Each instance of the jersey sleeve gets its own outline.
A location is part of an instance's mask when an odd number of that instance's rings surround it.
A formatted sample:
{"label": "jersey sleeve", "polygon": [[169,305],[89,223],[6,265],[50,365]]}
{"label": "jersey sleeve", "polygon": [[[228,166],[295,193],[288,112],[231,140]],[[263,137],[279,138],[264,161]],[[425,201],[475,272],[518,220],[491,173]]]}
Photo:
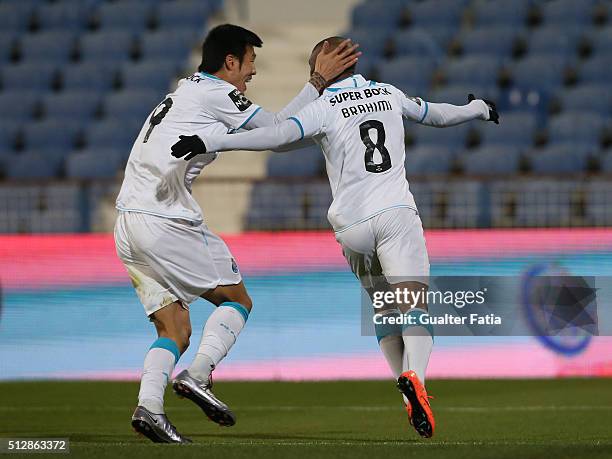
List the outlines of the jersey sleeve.
{"label": "jersey sleeve", "polygon": [[402,115],[406,118],[419,123],[422,123],[426,117],[428,112],[428,103],[419,97],[409,96],[405,95],[403,92],[396,88],[394,88],[399,99],[402,110]]}
{"label": "jersey sleeve", "polygon": [[239,130],[248,124],[250,120],[254,118],[261,109],[261,107],[253,103],[242,93],[237,89],[229,85],[222,84],[216,90],[207,92],[204,103],[207,111],[216,119],[222,122],[234,130]]}

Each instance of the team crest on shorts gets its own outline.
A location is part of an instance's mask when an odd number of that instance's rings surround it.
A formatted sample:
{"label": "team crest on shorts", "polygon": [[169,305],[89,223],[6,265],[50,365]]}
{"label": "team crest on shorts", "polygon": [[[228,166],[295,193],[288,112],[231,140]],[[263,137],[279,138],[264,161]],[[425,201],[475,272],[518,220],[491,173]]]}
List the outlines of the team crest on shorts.
{"label": "team crest on shorts", "polygon": [[232,258],[231,261],[231,268],[234,273],[238,273],[239,271],[237,264],[234,258]]}
{"label": "team crest on shorts", "polygon": [[245,110],[253,104],[246,96],[236,89],[236,90],[231,91],[228,95],[234,104],[241,112]]}

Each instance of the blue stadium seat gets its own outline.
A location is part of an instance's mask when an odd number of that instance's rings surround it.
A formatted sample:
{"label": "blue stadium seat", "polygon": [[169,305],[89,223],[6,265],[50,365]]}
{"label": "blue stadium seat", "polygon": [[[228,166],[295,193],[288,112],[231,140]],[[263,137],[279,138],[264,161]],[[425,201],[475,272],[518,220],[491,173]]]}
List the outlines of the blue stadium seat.
{"label": "blue stadium seat", "polygon": [[359,49],[364,53],[364,57],[374,58],[383,56],[387,42],[389,39],[392,31],[384,27],[363,27],[350,30],[344,36],[351,39],[354,43],[359,43],[360,47]]}
{"label": "blue stadium seat", "polygon": [[481,175],[513,175],[519,172],[521,153],[520,149],[515,146],[503,145],[493,145],[481,147],[472,152],[466,152],[460,156],[464,174]]}
{"label": "blue stadium seat", "polygon": [[606,117],[612,114],[612,91],[608,85],[598,84],[600,85],[581,85],[561,91],[558,94],[563,110],[577,112],[577,111],[598,113],[600,116]]}
{"label": "blue stadium seat", "polygon": [[23,127],[23,137],[26,149],[37,152],[48,151],[63,150],[66,154],[74,148],[77,138],[82,126],[81,121],[75,121],[50,119],[28,124]]}
{"label": "blue stadium seat", "polygon": [[18,135],[20,131],[21,125],[17,120],[3,120],[0,124],[0,152],[10,154],[14,152]]}
{"label": "blue stadium seat", "polygon": [[406,152],[405,166],[408,177],[428,175],[444,175],[449,173],[452,169],[453,157],[453,152],[446,148],[439,146],[419,146],[414,148],[408,148]]}
{"label": "blue stadium seat", "polygon": [[464,149],[467,139],[467,135],[471,128],[469,124],[462,124],[460,125],[444,128],[437,128],[426,126],[416,125],[413,131],[418,146],[423,146],[425,145],[446,147],[448,150],[456,152]]}
{"label": "blue stadium seat", "polygon": [[26,62],[18,64],[2,67],[2,84],[3,90],[27,90],[38,91],[50,89],[56,77],[57,68],[55,64],[35,62]]}
{"label": "blue stadium seat", "polygon": [[465,31],[459,37],[463,54],[468,56],[473,54],[480,55],[490,55],[500,57],[508,57],[512,52],[517,38],[525,34],[524,29],[510,26],[485,26]]}
{"label": "blue stadium seat", "polygon": [[125,90],[112,93],[105,98],[104,105],[104,114],[106,118],[124,120],[140,120],[144,122],[145,118],[163,98],[163,94],[161,94],[157,91],[144,89],[142,90]]}
{"label": "blue stadium seat", "polygon": [[516,183],[516,218],[513,224],[517,226],[557,227],[570,225],[572,220],[572,203],[578,183],[573,181],[562,181],[551,179],[540,179]]}
{"label": "blue stadium seat", "polygon": [[270,177],[291,177],[314,176],[320,176],[323,168],[324,159],[320,148],[317,144],[312,146],[285,153],[274,154],[268,159],[267,166],[267,175]]}
{"label": "blue stadium seat", "polygon": [[177,65],[172,62],[156,61],[141,61],[137,63],[126,63],[123,67],[121,74],[122,87],[125,89],[149,89],[154,90],[160,93],[168,91],[177,74]]}
{"label": "blue stadium seat", "polygon": [[173,60],[176,62],[184,62],[195,45],[201,46],[201,38],[200,34],[191,30],[171,30],[157,30],[153,32],[148,32],[140,36],[139,45],[141,56],[143,60]]}
{"label": "blue stadium seat", "polygon": [[561,144],[548,146],[542,149],[534,150],[529,153],[528,157],[532,172],[544,174],[569,174],[580,173],[586,171],[588,159],[592,152],[592,148],[588,145],[584,145],[575,143],[569,144]]}
{"label": "blue stadium seat", "polygon": [[478,125],[482,145],[506,145],[515,148],[521,148],[530,147],[533,143],[537,127],[537,120],[536,115],[530,112],[509,112],[500,114],[501,120],[499,126],[488,123],[484,125]]}
{"label": "blue stadium seat", "polygon": [[427,56],[427,58],[436,60],[438,62],[444,58],[447,46],[453,34],[447,28],[428,28],[426,29],[415,27],[409,29],[400,31],[394,35],[393,40],[397,54],[400,56],[411,56],[418,57]]}
{"label": "blue stadium seat", "polygon": [[12,120],[19,122],[25,122],[31,120],[34,116],[40,100],[41,96],[40,92],[24,90],[26,91],[8,91],[0,92],[0,107],[4,107],[0,112],[0,119],[3,123]]}
{"label": "blue stadium seat", "polygon": [[94,150],[89,150],[81,152],[75,152],[67,157],[65,167],[67,178],[87,179],[112,178],[116,176],[122,162],[122,158],[116,151]]}
{"label": "blue stadium seat", "polygon": [[370,77],[384,62],[383,58],[374,58],[366,56],[361,56],[357,64],[356,71],[361,74],[366,78],[370,78]]}
{"label": "blue stadium seat", "polygon": [[444,68],[445,81],[449,84],[458,85],[467,85],[491,87],[496,85],[501,65],[500,59],[494,56],[468,56],[460,58],[448,60]]}
{"label": "blue stadium seat", "polygon": [[19,33],[12,31],[0,31],[0,66],[3,65],[11,59],[15,47],[16,39]]}
{"label": "blue stadium seat", "polygon": [[103,30],[87,34],[81,36],[79,48],[81,60],[86,61],[104,62],[113,61],[118,62],[127,60],[131,54],[135,37],[133,32],[124,30]]}
{"label": "blue stadium seat", "polygon": [[572,0],[552,0],[541,5],[541,9],[544,21],[547,24],[567,25],[586,24],[592,22],[594,0],[582,0],[578,1]]}
{"label": "blue stadium seat", "polygon": [[327,213],[332,201],[332,196],[330,187],[328,181],[305,184],[305,194],[304,205],[302,206],[304,213],[304,218],[308,222],[306,226],[313,229],[330,228],[327,218]]}
{"label": "blue stadium seat", "polygon": [[91,12],[91,3],[81,0],[68,1],[64,0],[55,3],[43,4],[36,9],[36,22],[39,28],[43,30],[52,29],[57,29],[75,31],[80,31],[85,29],[88,23]]}
{"label": "blue stadium seat", "polygon": [[132,0],[125,0],[120,2],[111,2],[102,3],[95,14],[98,26],[106,30],[111,29],[128,30],[136,32],[142,31],[149,23],[152,18],[154,8],[157,2]]}
{"label": "blue stadium seat", "polygon": [[381,82],[391,84],[408,93],[415,94],[420,94],[425,93],[430,84],[431,74],[435,65],[433,61],[426,58],[408,57],[401,57],[384,63],[380,68],[379,75]]}
{"label": "blue stadium seat", "polygon": [[74,52],[75,42],[75,35],[72,31],[59,30],[43,31],[36,34],[28,34],[24,35],[20,42],[20,52],[21,60],[25,61],[40,62],[50,62],[62,64],[68,61]]}
{"label": "blue stadium seat", "polygon": [[33,13],[35,6],[34,2],[16,2],[4,2],[0,3],[0,30],[5,31],[25,31],[29,26],[31,22]]}
{"label": "blue stadium seat", "polygon": [[411,26],[427,27],[434,26],[446,26],[448,29],[454,27],[461,22],[461,18],[464,6],[468,2],[461,0],[429,0],[425,2],[411,3],[408,9]]}
{"label": "blue stadium seat", "polygon": [[496,25],[518,27],[525,25],[529,8],[529,0],[514,0],[510,2],[503,0],[482,0],[475,4],[473,11],[475,22],[478,26],[491,26]]}
{"label": "blue stadium seat", "polygon": [[549,105],[551,98],[551,92],[547,89],[527,89],[515,87],[507,91],[500,93],[500,97],[497,101],[497,108],[502,111],[508,110],[515,111],[529,111],[537,115],[541,119],[548,117]]}
{"label": "blue stadium seat", "polygon": [[172,29],[181,28],[195,30],[200,30],[204,28],[211,10],[211,4],[198,0],[176,0],[172,2],[166,2],[160,3],[156,15],[156,22],[159,28],[166,29]]}
{"label": "blue stadium seat", "polygon": [[44,113],[46,118],[57,120],[79,120],[83,121],[92,119],[98,112],[100,103],[100,96],[97,92],[82,90],[76,90],[72,91],[64,91],[60,93],[51,93],[44,97]]}
{"label": "blue stadium seat", "polygon": [[489,87],[479,86],[470,86],[458,85],[456,86],[448,86],[440,88],[430,92],[426,98],[427,101],[439,103],[448,103],[456,105],[463,105],[468,103],[468,94],[473,93],[476,97],[488,99],[497,102],[499,98],[499,90],[494,86]]}
{"label": "blue stadium seat", "polygon": [[[593,54],[596,56],[600,55],[605,56],[610,56],[612,53],[612,27],[610,25],[606,27],[598,30],[594,33],[591,34],[590,39],[593,49]],[[612,12],[612,9],[609,11]]]}
{"label": "blue stadium seat", "polygon": [[560,56],[538,55],[530,54],[529,56],[517,62],[511,70],[513,83],[515,87],[523,89],[552,90],[559,87],[564,83],[565,73],[568,63],[567,59]]}
{"label": "blue stadium seat", "polygon": [[562,28],[558,26],[548,26],[535,29],[530,35],[528,39],[529,53],[540,55],[558,55],[563,57],[567,57],[576,55],[580,41],[582,37],[583,29],[568,26]]}
{"label": "blue stadium seat", "polygon": [[84,139],[88,149],[113,150],[121,152],[124,158],[127,158],[134,142],[138,135],[141,128],[144,123],[144,119],[138,122],[134,121],[130,121],[126,122],[115,119],[107,119],[94,122],[89,124],[85,131]]}
{"label": "blue stadium seat", "polygon": [[599,56],[592,58],[582,64],[579,69],[580,83],[591,83],[608,84],[612,79],[612,56],[608,55]]}
{"label": "blue stadium seat", "polygon": [[[590,180],[586,185],[586,194],[587,206],[586,213],[590,225],[595,226],[612,226],[612,208],[609,197],[610,189],[610,184],[607,178],[602,180]],[[603,161],[610,165],[610,154],[608,153]],[[607,168],[604,172],[610,172],[611,168]]]}
{"label": "blue stadium seat", "polygon": [[352,25],[355,27],[364,27],[368,28],[375,27],[382,27],[387,28],[391,31],[399,26],[402,9],[402,5],[397,2],[389,3],[382,0],[370,1],[364,2],[354,7],[352,11]]}
{"label": "blue stadium seat", "polygon": [[60,168],[60,163],[56,161],[50,161],[43,155],[33,152],[18,154],[6,165],[6,177],[12,179],[43,179],[52,178],[58,175]]}
{"label": "blue stadium seat", "polygon": [[266,229],[270,230],[279,229],[295,228],[301,223],[303,223],[302,213],[304,190],[304,186],[299,184],[281,184],[277,183],[261,182],[254,185],[251,195],[251,200],[247,216],[246,226],[250,229]]}
{"label": "blue stadium seat", "polygon": [[605,119],[595,113],[573,112],[566,112],[552,118],[549,123],[548,130],[549,143],[581,142],[590,144],[595,146],[598,145],[602,134],[602,130],[605,126]]}
{"label": "blue stadium seat", "polygon": [[64,90],[89,90],[101,92],[111,89],[113,87],[118,71],[118,64],[105,63],[95,62],[85,62],[63,67],[61,81]]}
{"label": "blue stadium seat", "polygon": [[[600,165],[600,171],[604,173],[611,173],[612,171],[612,149],[609,149],[605,151],[600,155],[599,163]],[[606,202],[607,200],[609,204],[609,202],[606,197]]]}

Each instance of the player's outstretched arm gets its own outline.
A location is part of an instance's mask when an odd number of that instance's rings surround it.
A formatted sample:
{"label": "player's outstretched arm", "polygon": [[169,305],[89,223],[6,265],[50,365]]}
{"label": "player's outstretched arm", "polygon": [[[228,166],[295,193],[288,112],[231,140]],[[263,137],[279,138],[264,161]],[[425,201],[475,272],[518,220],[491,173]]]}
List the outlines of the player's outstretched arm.
{"label": "player's outstretched arm", "polygon": [[296,97],[286,106],[280,111],[276,113],[260,109],[258,113],[243,127],[246,129],[251,129],[279,124],[298,112],[308,104],[317,99],[324,89],[328,86],[329,82],[333,80],[347,69],[355,64],[361,54],[357,49],[359,45],[352,43],[350,39],[347,39],[334,49],[329,51],[329,43],[325,43],[322,50],[318,56],[315,65],[315,70],[304,87]]}
{"label": "player's outstretched arm", "polygon": [[499,116],[496,110],[495,104],[491,101],[487,100],[476,99],[472,93],[468,97],[468,104],[460,106],[444,103],[433,103],[425,101],[419,98],[409,97],[404,97],[403,102],[403,112],[406,117],[422,124],[437,127],[447,127],[452,126],[476,119],[494,122],[499,125]]}

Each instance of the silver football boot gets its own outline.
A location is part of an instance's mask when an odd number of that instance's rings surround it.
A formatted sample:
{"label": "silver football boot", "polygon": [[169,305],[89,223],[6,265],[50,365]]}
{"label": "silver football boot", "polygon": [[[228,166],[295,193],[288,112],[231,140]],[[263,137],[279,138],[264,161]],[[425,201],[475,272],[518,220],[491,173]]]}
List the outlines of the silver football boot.
{"label": "silver football boot", "polygon": [[151,412],[142,406],[138,406],[134,412],[132,418],[132,426],[137,432],[142,434],[154,442],[159,443],[192,443],[192,440],[180,434],[170,422],[165,414],[156,414]]}
{"label": "silver football boot", "polygon": [[233,426],[237,419],[228,406],[217,398],[212,392],[212,377],[206,381],[202,381],[191,376],[187,370],[183,370],[176,377],[173,382],[173,389],[178,396],[186,398],[190,400],[200,407],[210,420],[222,426]]}

